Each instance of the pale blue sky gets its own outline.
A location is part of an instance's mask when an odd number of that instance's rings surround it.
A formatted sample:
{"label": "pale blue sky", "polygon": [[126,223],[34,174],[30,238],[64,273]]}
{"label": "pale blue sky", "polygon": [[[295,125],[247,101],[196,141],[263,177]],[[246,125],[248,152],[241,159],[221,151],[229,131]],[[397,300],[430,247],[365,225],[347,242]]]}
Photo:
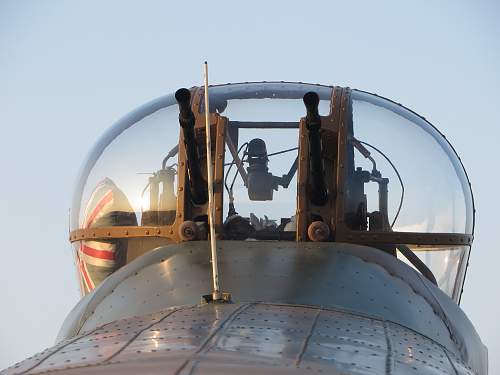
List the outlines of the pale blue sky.
{"label": "pale blue sky", "polygon": [[499,173],[500,105],[500,7],[493,1],[354,1],[350,2],[236,1],[175,2],[157,1],[38,1],[0,0],[0,170],[2,174],[0,189],[2,262],[0,268],[0,369],[51,345],[63,319],[79,298],[71,251],[67,239],[69,206],[76,173],[86,153],[100,134],[116,120],[144,102],[184,86],[201,84],[203,60],[210,61],[212,83],[269,80],[283,80],[345,85],[378,93],[402,103],[426,117],[442,131],[456,148],[469,173],[476,201],[477,215],[476,235],[462,305],[490,350],[490,374],[499,373],[500,255],[498,248]]}

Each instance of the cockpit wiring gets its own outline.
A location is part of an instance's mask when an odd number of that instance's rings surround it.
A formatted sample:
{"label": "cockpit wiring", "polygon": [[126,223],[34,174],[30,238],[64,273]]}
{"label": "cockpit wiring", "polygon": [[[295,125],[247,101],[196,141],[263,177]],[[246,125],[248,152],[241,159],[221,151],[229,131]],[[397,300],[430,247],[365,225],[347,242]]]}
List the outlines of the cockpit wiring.
{"label": "cockpit wiring", "polygon": [[399,172],[395,165],[393,163],[386,154],[376,147],[364,141],[363,141],[356,139],[354,139],[358,142],[373,149],[383,157],[386,159],[386,160],[391,166],[396,174],[400,184],[401,188],[401,195],[399,205],[395,216],[393,220],[391,225],[391,229],[392,229],[401,211],[403,202],[404,200],[405,189],[403,181]]}
{"label": "cockpit wiring", "polygon": [[[232,168],[235,164],[235,160],[233,157],[233,159],[229,165],[224,181],[225,188],[228,194],[229,199],[230,211],[229,213],[228,211],[228,217],[236,213],[234,210],[234,200],[233,189],[236,179],[238,175],[238,171],[236,171],[232,180],[230,187],[227,186],[228,177]],[[248,142],[246,142],[241,145],[237,151],[236,155],[240,155],[239,154],[245,146],[246,147],[242,158],[243,159],[247,151],[248,147]]]}

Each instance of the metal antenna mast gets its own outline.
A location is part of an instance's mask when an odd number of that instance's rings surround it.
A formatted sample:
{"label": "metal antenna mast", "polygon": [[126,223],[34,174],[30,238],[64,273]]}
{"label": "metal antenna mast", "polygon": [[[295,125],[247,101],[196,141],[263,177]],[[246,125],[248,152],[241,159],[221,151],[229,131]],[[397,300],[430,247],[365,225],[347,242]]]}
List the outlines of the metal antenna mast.
{"label": "metal antenna mast", "polygon": [[212,165],[211,142],[210,120],[209,105],[208,82],[208,65],[206,61],[204,63],[204,102],[205,106],[206,138],[207,171],[208,193],[208,212],[210,236],[211,257],[213,280],[213,288],[212,297],[214,301],[222,299],[222,295],[220,291],[217,254],[214,218],[214,208],[213,185],[213,170]]}

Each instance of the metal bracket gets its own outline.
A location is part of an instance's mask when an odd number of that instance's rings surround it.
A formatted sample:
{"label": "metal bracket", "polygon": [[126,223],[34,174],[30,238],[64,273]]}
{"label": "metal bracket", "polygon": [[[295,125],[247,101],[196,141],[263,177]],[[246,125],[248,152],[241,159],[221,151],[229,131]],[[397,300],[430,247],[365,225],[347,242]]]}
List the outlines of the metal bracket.
{"label": "metal bracket", "polygon": [[203,304],[216,303],[233,303],[230,293],[222,292],[221,294],[221,298],[219,299],[214,299],[212,294],[207,294],[202,296],[201,299],[201,303]]}

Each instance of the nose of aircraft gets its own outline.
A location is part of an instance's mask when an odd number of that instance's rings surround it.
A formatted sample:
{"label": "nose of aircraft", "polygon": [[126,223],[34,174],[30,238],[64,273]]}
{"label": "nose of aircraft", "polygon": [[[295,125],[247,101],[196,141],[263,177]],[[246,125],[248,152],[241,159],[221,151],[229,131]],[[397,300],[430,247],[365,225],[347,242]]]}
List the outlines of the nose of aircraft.
{"label": "nose of aircraft", "polygon": [[[346,374],[409,373],[487,373],[487,352],[471,323],[458,306],[473,237],[474,209],[468,178],[453,148],[437,129],[414,112],[390,100],[365,92],[342,87],[280,82],[260,82],[183,89],[152,101],[121,119],[98,140],[81,169],[73,201],[70,239],[75,253],[83,298],[64,322],[56,346],[6,370],[6,374],[51,372],[68,373],[156,373],[195,374],[256,373],[283,374],[317,372]],[[216,278],[229,297],[217,302],[204,297],[219,289],[210,287]],[[214,205],[213,234],[208,234],[209,195]],[[208,239],[216,241],[217,262],[212,262]],[[208,194],[209,166],[213,166],[213,194]],[[209,114],[204,114],[207,95],[210,99]],[[212,277],[212,265],[218,265],[218,277]]]}

